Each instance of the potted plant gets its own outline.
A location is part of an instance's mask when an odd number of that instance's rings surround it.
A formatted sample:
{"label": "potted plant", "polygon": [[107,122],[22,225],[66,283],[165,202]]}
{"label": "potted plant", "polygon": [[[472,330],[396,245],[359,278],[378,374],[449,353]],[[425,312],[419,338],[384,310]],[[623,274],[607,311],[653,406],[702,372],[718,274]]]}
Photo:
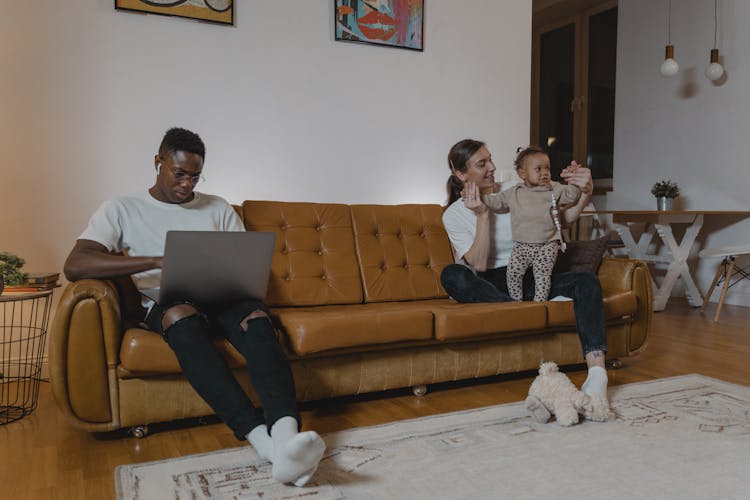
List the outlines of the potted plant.
{"label": "potted plant", "polygon": [[671,210],[674,198],[678,197],[680,193],[679,186],[674,182],[670,180],[662,180],[655,183],[651,188],[651,192],[657,199],[657,210]]}
{"label": "potted plant", "polygon": [[11,253],[0,251],[0,292],[1,294],[5,285],[22,285],[28,276],[24,273],[19,270],[26,263],[23,259]]}

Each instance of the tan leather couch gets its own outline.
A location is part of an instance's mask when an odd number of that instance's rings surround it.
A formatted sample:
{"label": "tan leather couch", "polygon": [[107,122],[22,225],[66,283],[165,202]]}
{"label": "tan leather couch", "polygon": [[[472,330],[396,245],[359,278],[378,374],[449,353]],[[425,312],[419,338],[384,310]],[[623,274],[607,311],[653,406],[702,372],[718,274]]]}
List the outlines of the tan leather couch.
{"label": "tan leather couch", "polygon": [[[571,302],[480,304],[457,304],[447,297],[438,280],[443,267],[453,261],[450,244],[441,222],[442,208],[437,205],[378,206],[247,201],[239,209],[249,231],[273,231],[278,235],[267,299],[281,340],[290,356],[300,402],[535,369],[543,358],[563,365],[583,362]],[[199,398],[181,374],[175,356],[158,335],[140,328],[129,316],[134,302],[125,298],[133,291],[114,281],[83,280],[66,286],[51,328],[50,356],[53,391],[58,404],[73,426],[90,431],[104,431],[150,423],[211,414],[210,408]],[[628,356],[643,349],[652,319],[652,291],[647,267],[637,260],[605,258],[598,272],[603,289],[610,359]],[[220,346],[246,389],[247,381],[242,359],[227,342]]]}

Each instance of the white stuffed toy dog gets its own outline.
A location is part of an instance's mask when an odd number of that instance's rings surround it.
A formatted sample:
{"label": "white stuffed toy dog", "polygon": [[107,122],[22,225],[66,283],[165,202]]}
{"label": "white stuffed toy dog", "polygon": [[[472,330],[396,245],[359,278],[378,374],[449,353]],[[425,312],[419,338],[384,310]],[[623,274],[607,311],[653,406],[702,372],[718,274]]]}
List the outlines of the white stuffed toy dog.
{"label": "white stuffed toy dog", "polygon": [[553,415],[561,426],[570,426],[579,422],[579,413],[592,420],[605,421],[609,418],[609,405],[606,398],[593,398],[579,390],[575,386],[564,373],[559,372],[557,365],[553,362],[545,362],[540,365],[539,374],[533,382],[529,390],[529,394],[526,400],[526,407],[536,421],[543,423],[548,422]]}

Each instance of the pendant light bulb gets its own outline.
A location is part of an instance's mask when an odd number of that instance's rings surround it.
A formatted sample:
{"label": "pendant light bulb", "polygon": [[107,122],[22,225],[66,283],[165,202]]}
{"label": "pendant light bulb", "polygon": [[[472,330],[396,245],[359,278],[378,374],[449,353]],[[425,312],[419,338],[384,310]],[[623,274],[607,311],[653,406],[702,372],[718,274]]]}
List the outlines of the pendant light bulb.
{"label": "pendant light bulb", "polygon": [[674,57],[674,47],[671,42],[671,0],[667,0],[667,44],[665,48],[665,59],[660,67],[660,74],[664,77],[671,77],[678,73],[679,66]]}
{"label": "pendant light bulb", "polygon": [[710,65],[706,69],[705,74],[708,79],[712,81],[716,81],[722,77],[724,73],[724,68],[719,62],[719,53],[718,49],[712,49],[710,57]]}
{"label": "pendant light bulb", "polygon": [[665,59],[660,68],[660,72],[662,76],[666,77],[670,77],[675,75],[679,71],[679,66],[674,57],[674,45],[667,45],[665,51]]}
{"label": "pendant light bulb", "polygon": [[719,62],[719,51],[717,47],[718,17],[718,0],[715,0],[714,11],[714,44],[712,49],[710,52],[710,63],[705,72],[705,76],[712,81],[717,81],[724,75],[724,69]]}

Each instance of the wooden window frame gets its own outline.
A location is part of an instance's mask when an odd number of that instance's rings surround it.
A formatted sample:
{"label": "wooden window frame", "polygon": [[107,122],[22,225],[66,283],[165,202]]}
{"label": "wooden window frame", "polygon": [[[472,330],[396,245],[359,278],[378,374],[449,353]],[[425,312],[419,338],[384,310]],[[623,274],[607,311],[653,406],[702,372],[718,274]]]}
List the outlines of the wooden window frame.
{"label": "wooden window frame", "polygon": [[[570,0],[554,4],[532,14],[532,45],[530,143],[534,144],[539,135],[540,119],[539,101],[540,97],[540,41],[543,34],[573,23],[575,32],[574,41],[575,65],[574,70],[574,98],[570,105],[573,115],[573,157],[581,159],[582,163],[586,161],[587,146],[588,102],[589,21],[590,17],[618,6],[618,0]],[[612,179],[594,179],[594,193],[599,194],[612,191]],[[544,147],[544,143],[538,145]]]}

